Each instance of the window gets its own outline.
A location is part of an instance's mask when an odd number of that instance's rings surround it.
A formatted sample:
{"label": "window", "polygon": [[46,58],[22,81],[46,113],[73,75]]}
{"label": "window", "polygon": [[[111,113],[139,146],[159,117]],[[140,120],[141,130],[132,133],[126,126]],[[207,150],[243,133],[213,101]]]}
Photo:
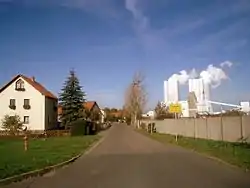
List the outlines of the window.
{"label": "window", "polygon": [[24,116],[24,124],[29,124],[29,116]]}
{"label": "window", "polygon": [[30,99],[24,99],[24,105],[26,106],[30,105]]}
{"label": "window", "polygon": [[14,103],[16,103],[15,100],[16,99],[10,99],[10,101],[9,108],[15,110],[16,108],[16,104]]}
{"label": "window", "polygon": [[25,90],[24,89],[24,81],[20,79],[16,82],[16,90],[21,91]]}
{"label": "window", "polygon": [[15,99],[10,99],[10,106],[15,106]]}
{"label": "window", "polygon": [[24,106],[23,104],[24,109],[30,109],[30,99],[24,99]]}

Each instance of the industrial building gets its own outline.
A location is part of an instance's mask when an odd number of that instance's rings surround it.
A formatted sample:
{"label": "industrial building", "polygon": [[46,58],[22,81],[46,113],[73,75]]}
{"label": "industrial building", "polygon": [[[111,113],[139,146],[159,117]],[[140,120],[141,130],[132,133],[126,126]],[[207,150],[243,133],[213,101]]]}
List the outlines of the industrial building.
{"label": "industrial building", "polygon": [[172,103],[177,103],[179,100],[179,85],[178,81],[174,78],[170,78],[168,81],[164,81],[164,102],[167,102],[167,104]]}
{"label": "industrial building", "polygon": [[170,104],[175,104],[177,103],[181,105],[182,111],[181,117],[195,117],[197,113],[202,114],[211,114],[215,113],[213,111],[212,104],[216,105],[220,105],[222,110],[222,106],[234,107],[241,111],[249,113],[250,111],[250,103],[248,102],[241,102],[240,105],[236,105],[232,104],[217,102],[211,100],[210,91],[210,85],[203,80],[202,78],[194,79],[189,79],[188,84],[189,92],[186,100],[179,100],[179,85],[178,80],[172,77],[167,81],[164,81],[164,103],[168,108]]}
{"label": "industrial building", "polygon": [[210,86],[207,82],[206,84],[202,78],[198,78],[200,79],[189,79],[189,92],[194,92],[195,95],[197,100],[197,111],[203,113],[201,112],[205,112],[212,113],[213,111],[211,103],[207,102],[210,101]]}

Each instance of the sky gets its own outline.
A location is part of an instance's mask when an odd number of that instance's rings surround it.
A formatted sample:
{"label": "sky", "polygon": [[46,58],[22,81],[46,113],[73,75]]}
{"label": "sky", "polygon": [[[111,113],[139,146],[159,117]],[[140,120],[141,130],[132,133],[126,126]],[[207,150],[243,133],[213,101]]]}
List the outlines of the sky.
{"label": "sky", "polygon": [[[23,74],[29,76],[35,76],[38,81],[57,95],[60,91],[63,84],[71,69],[75,70],[86,93],[88,100],[96,100],[103,107],[122,107],[124,100],[124,92],[136,72],[141,72],[145,78],[145,84],[148,95],[148,108],[153,108],[157,102],[163,100],[163,81],[174,75],[190,74],[194,72],[206,77],[213,66],[218,74],[210,74],[220,83],[211,89],[212,100],[237,104],[243,100],[250,100],[249,74],[250,68],[250,0],[211,0],[207,1],[193,0],[55,0],[0,0],[0,85],[5,85],[15,74]],[[185,99],[187,96],[185,83],[181,90],[181,98]],[[230,66],[226,65],[221,65],[226,62],[230,62]]]}

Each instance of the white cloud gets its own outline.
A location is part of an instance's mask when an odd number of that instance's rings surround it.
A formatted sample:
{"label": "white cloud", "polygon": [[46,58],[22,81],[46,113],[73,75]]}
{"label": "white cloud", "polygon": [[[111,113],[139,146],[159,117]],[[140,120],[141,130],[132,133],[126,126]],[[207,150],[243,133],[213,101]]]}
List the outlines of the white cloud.
{"label": "white cloud", "polygon": [[[193,68],[188,74],[188,71],[184,70],[180,71],[178,74],[174,74],[168,79],[174,79],[178,81],[181,85],[187,84],[187,83],[189,79],[198,78],[202,78],[204,81],[205,82],[210,85],[214,88],[220,86],[223,80],[227,80],[228,78],[227,74],[225,72],[222,68],[214,66],[215,65],[210,64],[205,70],[203,70],[199,73],[197,72],[195,68]],[[222,63],[221,62],[220,66],[223,67],[227,66],[230,67],[234,64],[233,63],[229,61],[226,61]]]}
{"label": "white cloud", "polygon": [[138,0],[125,0],[125,8],[132,13],[135,23],[136,29],[139,29],[140,32],[144,31],[148,28],[149,24],[149,20],[148,19],[142,12],[138,7]]}
{"label": "white cloud", "polygon": [[195,68],[194,68],[190,71],[189,76],[190,77],[188,78],[193,79],[198,77],[198,74]]}
{"label": "white cloud", "polygon": [[232,67],[233,63],[229,61],[225,61],[221,63],[220,66],[223,67],[228,66],[229,68]]}
{"label": "white cloud", "polygon": [[186,84],[190,76],[189,75],[186,70],[184,70],[180,71],[178,74],[174,74],[169,78],[170,80],[173,79],[177,80],[181,85]]}
{"label": "white cloud", "polygon": [[178,81],[179,83],[179,84],[183,85],[187,83],[189,79],[196,78],[198,77],[198,73],[197,73],[196,69],[193,68],[188,74],[188,71],[184,70],[183,70],[176,74],[174,74],[168,79],[173,79]]}
{"label": "white cloud", "polygon": [[228,79],[228,77],[224,71],[223,69],[222,71],[222,69],[211,64],[211,65],[208,66],[206,70],[204,70],[200,73],[200,77],[203,78],[204,81],[209,84],[214,88],[218,87],[219,85],[220,87],[221,82],[224,80]]}

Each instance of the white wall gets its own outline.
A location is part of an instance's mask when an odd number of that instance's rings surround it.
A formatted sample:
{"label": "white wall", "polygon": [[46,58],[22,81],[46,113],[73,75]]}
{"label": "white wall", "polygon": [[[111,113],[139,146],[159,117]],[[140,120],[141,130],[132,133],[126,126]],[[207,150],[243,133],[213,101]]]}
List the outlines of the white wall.
{"label": "white wall", "polygon": [[190,117],[189,110],[189,108],[188,101],[179,101],[180,105],[181,103],[182,113],[182,117]]}
{"label": "white wall", "polygon": [[[8,86],[5,90],[0,93],[0,124],[2,124],[2,120],[5,115],[15,115],[15,114],[20,116],[22,121],[24,120],[24,116],[29,116],[29,124],[25,124],[25,126],[27,126],[29,130],[44,130],[44,122],[45,102],[45,97],[39,92],[24,80],[23,79],[24,83],[25,91],[16,91],[15,88],[15,82]],[[24,99],[30,99],[30,104],[31,108],[28,110],[23,109]],[[15,99],[16,101],[16,108],[17,109],[13,110],[9,108],[10,100],[11,99]]]}
{"label": "white wall", "polygon": [[164,81],[164,101],[167,105],[168,99],[168,81]]}
{"label": "white wall", "polygon": [[205,81],[201,78],[198,79],[190,79],[189,82],[189,92],[194,92],[196,96],[198,104],[197,103],[197,108],[199,112],[208,111],[208,112],[212,112],[213,111],[211,103],[206,102],[210,100],[210,85],[204,82]]}
{"label": "white wall", "polygon": [[203,96],[204,87],[203,80],[201,79],[190,79],[189,82],[189,92],[195,92],[196,98],[197,96],[197,101],[200,103],[204,101]]}
{"label": "white wall", "polygon": [[[192,118],[173,119],[157,120],[153,121],[156,127],[156,131],[160,133],[173,134],[173,135],[178,134],[183,136],[190,137],[208,139],[221,141],[236,142],[241,142],[242,140],[241,138],[246,141],[250,143],[250,116],[238,116],[232,117],[210,117],[205,119],[199,118],[196,119]],[[152,121],[144,120],[143,123],[152,123]]]}
{"label": "white wall", "polygon": [[173,103],[175,103],[179,101],[179,84],[177,79],[173,78],[169,78],[168,83],[168,91],[167,89],[168,95],[168,102]]}
{"label": "white wall", "polygon": [[101,115],[101,123],[105,123],[104,122],[106,115],[104,110],[100,109]]}

